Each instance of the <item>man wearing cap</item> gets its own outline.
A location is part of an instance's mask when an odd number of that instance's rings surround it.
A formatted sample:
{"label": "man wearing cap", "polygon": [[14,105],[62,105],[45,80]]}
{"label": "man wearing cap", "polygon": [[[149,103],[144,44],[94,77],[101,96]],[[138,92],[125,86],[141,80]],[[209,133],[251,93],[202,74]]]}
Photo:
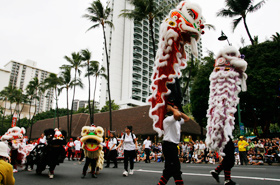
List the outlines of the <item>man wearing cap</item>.
{"label": "man wearing cap", "polygon": [[241,136],[240,137],[240,141],[238,141],[238,145],[240,160],[242,166],[244,161],[245,163],[246,166],[248,162],[247,157],[246,147],[249,145],[245,140],[242,139],[245,137]]}
{"label": "man wearing cap", "polygon": [[0,143],[0,183],[6,185],[13,185],[15,184],[15,180],[13,176],[13,169],[12,165],[11,165],[7,162],[10,158],[10,156],[8,154],[8,147],[5,143],[1,142]]}

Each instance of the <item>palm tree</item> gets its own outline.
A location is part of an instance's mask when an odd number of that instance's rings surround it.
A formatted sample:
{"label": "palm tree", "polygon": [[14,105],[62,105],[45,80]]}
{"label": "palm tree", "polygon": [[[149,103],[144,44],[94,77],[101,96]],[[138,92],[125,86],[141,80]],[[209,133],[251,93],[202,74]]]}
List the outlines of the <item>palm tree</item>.
{"label": "palm tree", "polygon": [[73,88],[76,85],[80,85],[78,86],[82,87],[82,84],[79,78],[78,80],[78,84],[73,80],[71,78],[71,68],[69,67],[65,67],[61,70],[63,70],[61,73],[62,86],[58,89],[58,94],[60,94],[64,88],[65,89],[66,89],[67,108],[67,132],[69,133],[68,135],[68,139],[70,139],[70,131],[69,114],[69,88]]}
{"label": "palm tree", "polygon": [[0,93],[0,97],[2,101],[3,100],[5,102],[4,105],[4,109],[2,119],[2,127],[3,129],[5,115],[7,106],[8,94],[8,90],[7,92],[8,88],[9,87],[5,87]]}
{"label": "palm tree", "polygon": [[21,124],[20,126],[20,120],[21,114],[25,106],[28,102],[28,96],[26,94],[22,93],[21,99],[20,102],[22,105],[21,110],[18,110],[18,119],[19,117],[18,124],[20,128]]}
{"label": "palm tree", "polygon": [[12,105],[15,101],[15,96],[17,88],[15,86],[9,85],[6,87],[5,86],[5,90],[7,93],[7,100],[9,101],[10,105],[11,123],[12,121],[13,113],[12,109]]}
{"label": "palm tree", "polygon": [[[82,59],[82,60],[86,62],[86,63],[87,64],[83,65],[87,67],[87,74],[89,74],[90,63],[91,57],[91,52],[87,49],[81,51]],[[88,77],[88,82],[89,88],[88,89],[89,93],[88,98],[88,105],[90,116],[90,123],[94,123],[93,119],[92,118],[91,104],[90,101],[91,88],[90,87],[91,87],[90,78],[91,75],[87,75],[86,77]],[[93,98],[94,100],[94,97]]]}
{"label": "palm tree", "polygon": [[106,37],[105,30],[105,25],[108,25],[109,27],[113,27],[113,23],[108,20],[108,18],[110,15],[112,11],[108,6],[108,5],[104,8],[100,0],[97,0],[92,2],[90,7],[87,8],[88,14],[86,14],[83,16],[95,24],[88,29],[89,30],[99,27],[100,25],[102,26],[104,41],[106,58],[107,66],[107,84],[109,101],[109,105],[110,109],[109,113],[110,125],[110,130],[112,130],[112,117],[111,102],[110,83],[110,71],[109,58],[108,54]]}
{"label": "palm tree", "polygon": [[88,71],[85,75],[86,77],[90,76],[94,76],[95,78],[95,84],[93,97],[92,112],[92,117],[91,119],[93,124],[94,122],[94,110],[95,96],[97,84],[97,79],[101,76],[107,79],[107,75],[105,73],[105,69],[102,65],[102,67],[99,66],[99,62],[97,61],[90,61],[90,65]]}
{"label": "palm tree", "polygon": [[[67,65],[63,65],[61,68],[61,69],[65,68],[69,68],[74,69],[75,73],[74,74],[74,80],[77,84],[77,72],[80,77],[81,72],[80,68],[82,67],[82,57],[79,52],[75,53],[74,51],[71,55],[71,58],[67,56],[64,56],[64,60],[65,59],[71,64]],[[73,95],[71,109],[70,126],[69,135],[71,138],[72,122],[72,118],[74,102],[76,86],[74,86],[73,89]]]}
{"label": "palm tree", "polygon": [[253,45],[255,44],[253,38],[252,38],[247,25],[246,21],[246,17],[248,13],[252,13],[258,10],[262,7],[265,2],[265,0],[260,1],[260,2],[255,5],[253,5],[254,1],[252,0],[225,0],[226,4],[226,9],[221,9],[218,13],[217,11],[217,16],[228,17],[233,18],[231,17],[241,16],[238,18],[233,20],[233,32],[237,26],[240,22],[242,19],[247,33],[252,44]]}
{"label": "palm tree", "polygon": [[44,82],[46,89],[52,89],[50,90],[54,89],[55,93],[56,106],[56,110],[58,126],[57,126],[59,129],[59,120],[58,103],[58,86],[61,85],[62,85],[62,79],[55,74],[54,73],[50,73],[50,74],[44,81]]}
{"label": "palm tree", "polygon": [[[44,82],[41,82],[39,85],[38,89],[39,101],[39,107],[41,104],[41,102],[44,97],[44,96],[46,89]],[[39,114],[40,112],[40,106],[38,112]]]}
{"label": "palm tree", "polygon": [[271,35],[273,36],[271,37],[274,42],[279,42],[280,40],[280,35],[277,31],[275,35]]}
{"label": "palm tree", "polygon": [[124,12],[119,15],[122,16],[126,18],[138,21],[143,21],[141,20],[147,19],[148,20],[150,29],[152,42],[153,46],[153,53],[155,59],[156,54],[156,50],[154,34],[154,30],[153,25],[155,18],[161,19],[164,15],[168,9],[173,5],[165,1],[162,1],[160,5],[157,5],[157,1],[155,0],[130,0],[129,2],[135,7],[133,10],[125,9],[121,11]]}
{"label": "palm tree", "polygon": [[[34,116],[36,115],[37,104],[36,100],[38,100],[39,99],[38,94],[39,81],[37,77],[35,77],[30,81],[29,82],[26,88],[27,95],[29,96],[29,124],[27,125],[31,126],[30,129],[30,134],[29,138],[31,138],[32,129],[33,125]],[[34,101],[35,109],[34,107],[34,112],[32,118],[31,117],[31,106],[33,101]]]}

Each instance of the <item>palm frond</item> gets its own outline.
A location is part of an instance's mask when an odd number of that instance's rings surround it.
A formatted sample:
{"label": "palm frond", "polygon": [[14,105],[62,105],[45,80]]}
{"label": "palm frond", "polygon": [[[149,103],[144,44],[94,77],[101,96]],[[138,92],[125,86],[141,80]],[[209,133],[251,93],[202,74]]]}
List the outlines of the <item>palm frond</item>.
{"label": "palm frond", "polygon": [[105,23],[105,24],[114,29],[114,24],[110,21],[107,20],[103,22]]}
{"label": "palm frond", "polygon": [[92,29],[99,27],[101,25],[98,23],[94,25],[89,28],[86,32]]}
{"label": "palm frond", "polygon": [[242,19],[242,17],[240,17],[238,18],[233,20],[233,32],[235,30],[237,26],[240,22]]}
{"label": "palm frond", "polygon": [[233,10],[227,9],[221,9],[218,13],[217,11],[217,16],[224,17],[234,17],[239,15],[239,13],[235,12],[231,11]]}
{"label": "palm frond", "polygon": [[255,12],[261,8],[265,3],[265,1],[263,0],[261,1],[254,6],[252,5],[249,7],[248,12],[253,13],[251,12]]}
{"label": "palm frond", "polygon": [[208,30],[214,29],[212,30],[216,30],[215,26],[211,24],[204,24],[206,28],[210,29]]}

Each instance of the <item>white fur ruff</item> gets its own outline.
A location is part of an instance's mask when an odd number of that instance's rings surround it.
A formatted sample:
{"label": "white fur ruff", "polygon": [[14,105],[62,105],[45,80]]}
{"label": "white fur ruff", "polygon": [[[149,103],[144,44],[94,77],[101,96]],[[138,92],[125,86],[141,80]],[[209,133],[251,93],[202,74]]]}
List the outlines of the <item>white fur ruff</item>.
{"label": "white fur ruff", "polygon": [[236,111],[236,107],[239,102],[238,94],[241,90],[240,85],[241,85],[240,74],[235,71],[227,71],[221,70],[217,72],[213,71],[210,76],[210,85],[209,108],[207,114],[208,121],[207,122],[207,126],[206,145],[213,150],[219,150],[220,148],[224,148],[230,137],[232,138],[232,132],[234,128],[234,122],[235,118],[234,115]]}

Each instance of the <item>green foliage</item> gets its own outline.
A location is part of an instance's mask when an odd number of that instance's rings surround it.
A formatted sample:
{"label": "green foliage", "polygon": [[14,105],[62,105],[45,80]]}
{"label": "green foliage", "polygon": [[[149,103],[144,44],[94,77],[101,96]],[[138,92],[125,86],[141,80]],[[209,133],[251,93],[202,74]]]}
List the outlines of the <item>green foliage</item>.
{"label": "green foliage", "polygon": [[209,78],[210,75],[213,70],[213,66],[215,61],[214,56],[212,52],[209,52],[210,55],[201,59],[205,62],[199,66],[199,71],[198,71],[196,76],[195,76],[191,92],[190,91],[190,96],[192,111],[192,113],[196,121],[202,126],[206,126],[207,122],[206,116],[206,112],[208,108],[209,88],[210,83]]}
{"label": "green foliage", "polygon": [[278,82],[280,75],[280,52],[279,54],[280,46],[280,42],[265,42],[254,46],[242,48],[240,52],[246,56],[246,60],[248,63],[248,68],[246,72],[248,76],[247,83],[247,92],[240,94],[241,102],[241,117],[246,126],[251,127],[255,127],[259,125],[263,128],[264,133],[267,134],[269,130],[270,123],[279,123],[280,119],[280,105],[279,107],[280,99],[276,97],[279,92]]}
{"label": "green foliage", "polygon": [[[102,107],[103,108],[99,111],[102,112],[108,112],[109,110],[109,101],[106,101],[106,105]],[[114,100],[112,100],[111,105],[112,110],[119,110],[120,106],[114,103]]]}
{"label": "green foliage", "polygon": [[[83,107],[78,109],[78,110],[74,112],[74,114],[83,113],[88,113],[89,115],[89,107],[87,106],[88,107]],[[98,113],[99,111],[99,110],[95,105],[94,107],[94,113]]]}

